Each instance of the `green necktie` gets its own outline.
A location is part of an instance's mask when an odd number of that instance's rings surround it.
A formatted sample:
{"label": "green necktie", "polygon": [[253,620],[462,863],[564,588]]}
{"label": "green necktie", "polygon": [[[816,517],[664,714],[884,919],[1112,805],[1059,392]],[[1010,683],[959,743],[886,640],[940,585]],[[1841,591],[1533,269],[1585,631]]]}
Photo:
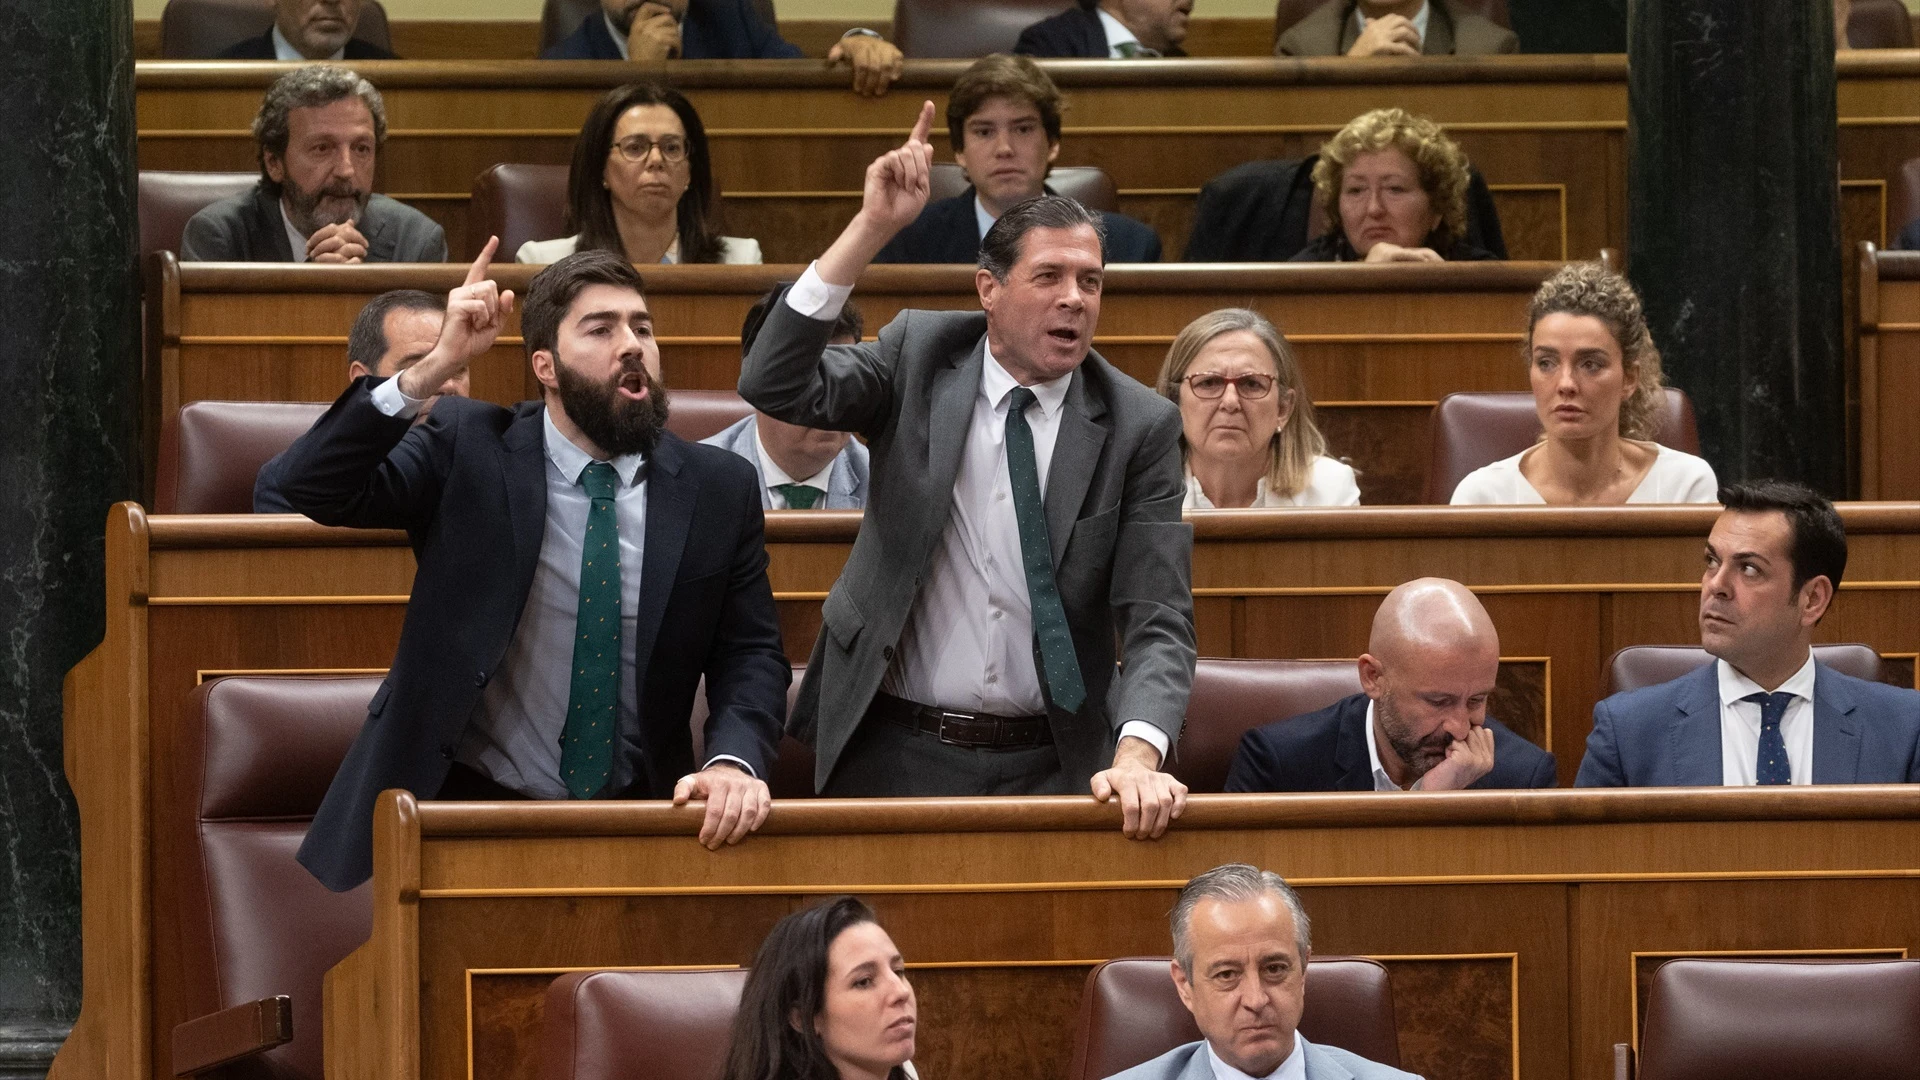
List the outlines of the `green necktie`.
{"label": "green necktie", "polygon": [[823,493],[813,486],[797,483],[773,485],[772,490],[780,493],[785,500],[789,509],[802,510],[812,509]]}
{"label": "green necktie", "polygon": [[1042,677],[1051,703],[1069,713],[1077,713],[1087,694],[1052,569],[1049,534],[1039,485],[1033,437],[1023,412],[1037,400],[1032,390],[1017,386],[1011,393],[1006,429],[1007,462],[1032,615],[1032,626],[1043,668]]}
{"label": "green necktie", "polygon": [[1163,55],[1159,50],[1144,46],[1135,41],[1120,42],[1116,47],[1122,59],[1147,58],[1157,58]]}
{"label": "green necktie", "polygon": [[591,500],[584,538],[568,713],[562,735],[561,773],[572,797],[590,800],[610,779],[621,677],[621,580],[619,532],[615,506],[616,472],[609,463],[593,462],[584,470],[581,481]]}

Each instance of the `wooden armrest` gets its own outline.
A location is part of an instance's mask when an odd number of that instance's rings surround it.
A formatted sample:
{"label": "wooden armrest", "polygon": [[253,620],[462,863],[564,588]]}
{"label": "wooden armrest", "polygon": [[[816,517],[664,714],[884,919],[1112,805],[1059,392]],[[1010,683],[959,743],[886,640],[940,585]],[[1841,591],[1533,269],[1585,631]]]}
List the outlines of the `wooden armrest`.
{"label": "wooden armrest", "polygon": [[1625,1043],[1614,1044],[1614,1080],[1632,1080],[1635,1069],[1634,1057],[1632,1047]]}
{"label": "wooden armrest", "polygon": [[281,996],[244,1003],[178,1025],[173,1029],[172,1048],[173,1074],[178,1077],[195,1076],[231,1062],[287,1043],[293,1038],[291,997]]}

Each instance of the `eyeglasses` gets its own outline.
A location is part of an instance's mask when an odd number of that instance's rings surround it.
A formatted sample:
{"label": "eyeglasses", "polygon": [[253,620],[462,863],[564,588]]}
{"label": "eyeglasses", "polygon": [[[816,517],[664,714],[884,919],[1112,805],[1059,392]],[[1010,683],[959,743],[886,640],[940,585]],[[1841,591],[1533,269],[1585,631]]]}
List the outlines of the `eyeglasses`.
{"label": "eyeglasses", "polygon": [[669,165],[687,160],[688,146],[683,138],[676,136],[666,136],[656,142],[644,135],[632,135],[615,143],[614,148],[628,161],[637,163],[645,161],[653,150],[657,148],[663,161]]}
{"label": "eyeglasses", "polygon": [[1266,397],[1273,389],[1276,379],[1270,375],[1251,373],[1242,374],[1231,378],[1218,373],[1208,372],[1185,376],[1183,380],[1197,398],[1211,400],[1223,397],[1228,385],[1233,385],[1239,400],[1256,400]]}

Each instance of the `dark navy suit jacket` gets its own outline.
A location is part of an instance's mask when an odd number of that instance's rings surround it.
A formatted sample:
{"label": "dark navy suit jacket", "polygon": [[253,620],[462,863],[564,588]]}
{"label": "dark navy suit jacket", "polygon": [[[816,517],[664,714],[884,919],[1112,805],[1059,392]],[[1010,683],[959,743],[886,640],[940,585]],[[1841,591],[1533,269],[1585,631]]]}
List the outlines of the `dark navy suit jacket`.
{"label": "dark navy suit jacket", "polygon": [[[1717,663],[1710,663],[1671,682],[1611,696],[1595,705],[1593,726],[1575,786],[1720,786],[1724,783]],[[1814,784],[1920,783],[1920,692],[1854,678],[1817,663],[1814,690],[1813,779]]]}
{"label": "dark navy suit jacket", "polygon": [[[969,187],[963,194],[929,203],[918,218],[892,239],[873,260],[877,263],[977,263],[981,237],[974,209],[974,190]],[[1158,234],[1146,224],[1120,214],[1102,211],[1107,234],[1107,262],[1113,263],[1158,262],[1162,254]]]}
{"label": "dark navy suit jacket", "polygon": [[[1015,53],[1040,57],[1109,59],[1110,51],[1104,27],[1093,5],[1076,4],[1065,11],[1030,25],[1022,32],[1013,49]],[[1177,46],[1163,52],[1167,57],[1178,57],[1186,55]]]}
{"label": "dark navy suit jacket", "polygon": [[[542,402],[509,407],[444,396],[424,423],[383,415],[370,399],[376,377],[359,378],[286,454],[282,492],[292,508],[325,525],[406,529],[418,566],[398,648],[362,728],[315,815],[297,858],[327,887],[343,892],[371,876],[372,808],[380,791],[402,787],[425,799],[438,795],[470,718],[509,647],[536,572],[548,512]],[[668,799],[678,778],[696,769],[689,725],[696,686],[704,675],[710,715],[705,731],[705,754],[737,756],[762,777],[770,776],[791,678],[768,580],[758,476],[752,464],[725,449],[688,443],[664,431],[648,460],[642,583],[634,633],[638,723],[620,731],[607,793],[616,798]]]}
{"label": "dark navy suit jacket", "polygon": [[[1374,783],[1364,731],[1369,700],[1365,694],[1355,694],[1319,711],[1263,725],[1244,734],[1224,785],[1227,792],[1373,791]],[[1469,786],[1474,789],[1552,788],[1556,783],[1556,758],[1489,716],[1485,723],[1495,738],[1495,765],[1487,775]]]}
{"label": "dark navy suit jacket", "polygon": [[[275,60],[277,55],[272,39],[272,28],[264,33],[241,41],[220,53],[215,59],[244,60]],[[348,41],[343,50],[343,59],[350,61],[359,60],[384,60],[397,58],[392,52],[354,37]]]}
{"label": "dark navy suit jacket", "polygon": [[[803,57],[802,50],[780,37],[778,30],[759,17],[748,0],[690,0],[681,27],[681,59],[787,59]],[[569,36],[542,53],[542,59],[623,60],[602,12],[596,10]]]}

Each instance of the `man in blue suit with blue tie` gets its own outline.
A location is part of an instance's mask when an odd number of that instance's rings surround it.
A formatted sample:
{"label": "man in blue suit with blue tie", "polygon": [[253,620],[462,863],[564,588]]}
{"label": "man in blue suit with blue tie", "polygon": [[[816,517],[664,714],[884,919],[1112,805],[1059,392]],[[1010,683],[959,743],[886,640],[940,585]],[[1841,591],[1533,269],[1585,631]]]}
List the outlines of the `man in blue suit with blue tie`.
{"label": "man in blue suit with blue tie", "polygon": [[1594,724],[1576,786],[1673,786],[1920,783],[1920,692],[1852,678],[1817,662],[1811,652],[1813,630],[1830,606],[1845,568],[1846,542],[1841,521],[1828,500],[1795,483],[1763,482],[1725,486],[1718,493],[1724,508],[1707,541],[1699,611],[1702,645],[1716,660],[1672,682],[1612,696],[1595,707]]}

